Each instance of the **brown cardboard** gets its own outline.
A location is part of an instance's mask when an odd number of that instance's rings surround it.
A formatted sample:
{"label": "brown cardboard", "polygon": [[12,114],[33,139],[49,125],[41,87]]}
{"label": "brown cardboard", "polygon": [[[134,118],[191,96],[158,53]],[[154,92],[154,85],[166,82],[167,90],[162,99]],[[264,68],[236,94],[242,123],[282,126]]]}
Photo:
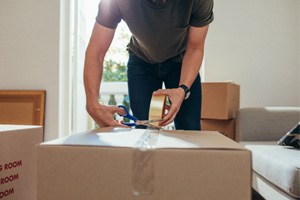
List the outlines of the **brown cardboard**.
{"label": "brown cardboard", "polygon": [[230,82],[202,82],[202,108],[201,119],[218,119],[225,120],[235,118],[236,114],[240,106],[240,86],[234,83]]}
{"label": "brown cardboard", "polygon": [[37,171],[36,162],[36,145],[42,141],[43,135],[43,130],[41,126],[8,125],[0,125],[0,199],[7,200],[36,200],[36,169]]}
{"label": "brown cardboard", "polygon": [[40,90],[0,90],[0,124],[7,124],[30,125],[37,125],[44,126],[45,99],[46,91]]}
{"label": "brown cardboard", "polygon": [[87,199],[92,200],[197,200],[205,199],[216,200],[222,199],[239,200],[251,200],[251,179],[250,152],[241,145],[216,132],[178,131],[150,131],[151,137],[145,137],[149,131],[139,129],[117,129],[107,128],[105,129],[97,129],[90,132],[75,135],[46,143],[40,144],[38,148],[38,200],[64,200],[68,199],[77,200]]}
{"label": "brown cardboard", "polygon": [[205,131],[217,131],[230,138],[234,140],[235,140],[235,119],[225,120],[220,120],[206,119],[202,119],[201,122],[201,129]]}

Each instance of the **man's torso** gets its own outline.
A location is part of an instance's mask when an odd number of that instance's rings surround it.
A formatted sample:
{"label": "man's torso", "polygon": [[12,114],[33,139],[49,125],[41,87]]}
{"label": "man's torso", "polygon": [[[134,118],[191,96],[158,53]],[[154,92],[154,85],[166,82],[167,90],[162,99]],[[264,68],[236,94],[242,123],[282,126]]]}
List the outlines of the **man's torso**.
{"label": "man's torso", "polygon": [[[176,56],[183,54],[185,50],[188,31],[193,14],[198,7],[205,3],[206,0],[168,0],[162,4],[156,4],[151,1],[153,0],[108,0],[110,1],[114,1],[114,14],[119,16],[119,18],[124,20],[128,26],[132,34],[130,42],[128,45],[128,50],[132,52],[144,60],[150,63],[159,63]],[[201,26],[201,22],[199,22],[199,26]]]}

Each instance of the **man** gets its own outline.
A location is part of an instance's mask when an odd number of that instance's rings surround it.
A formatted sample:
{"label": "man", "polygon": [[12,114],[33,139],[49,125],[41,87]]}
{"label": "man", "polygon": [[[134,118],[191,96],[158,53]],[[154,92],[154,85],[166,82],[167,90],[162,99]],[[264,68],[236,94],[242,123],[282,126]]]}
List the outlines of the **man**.
{"label": "man", "polygon": [[[95,24],[86,53],[84,72],[84,79],[87,103],[86,106],[88,112],[91,116],[101,127],[108,126],[124,126],[113,119],[114,113],[123,113],[122,109],[115,106],[109,106],[103,105],[98,103],[104,57],[112,41],[116,27],[121,20],[124,20],[133,34],[127,47],[129,52],[128,69],[127,73],[130,104],[134,116],[141,120],[146,120],[148,117],[150,101],[152,95],[166,95],[170,98],[171,105],[168,112],[160,123],[163,127],[173,121],[176,129],[193,130],[200,130],[201,98],[201,83],[199,72],[203,57],[205,40],[208,29],[208,24],[213,21],[213,0],[101,0],[98,13]],[[161,89],[163,81],[167,89]]]}

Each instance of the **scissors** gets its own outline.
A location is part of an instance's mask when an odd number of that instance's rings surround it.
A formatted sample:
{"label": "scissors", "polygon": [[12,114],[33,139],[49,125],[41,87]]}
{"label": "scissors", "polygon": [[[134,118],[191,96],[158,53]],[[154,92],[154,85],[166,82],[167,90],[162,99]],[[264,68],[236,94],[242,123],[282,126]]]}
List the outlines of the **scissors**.
{"label": "scissors", "polygon": [[150,123],[161,121],[161,119],[153,120],[137,120],[139,119],[130,114],[126,107],[122,105],[117,106],[125,111],[125,114],[124,115],[120,114],[118,114],[119,116],[129,119],[133,121],[133,123],[127,122],[129,123],[125,122],[121,123],[128,126],[133,126],[142,125],[146,126],[150,128],[156,129],[160,129],[161,127],[153,125]]}

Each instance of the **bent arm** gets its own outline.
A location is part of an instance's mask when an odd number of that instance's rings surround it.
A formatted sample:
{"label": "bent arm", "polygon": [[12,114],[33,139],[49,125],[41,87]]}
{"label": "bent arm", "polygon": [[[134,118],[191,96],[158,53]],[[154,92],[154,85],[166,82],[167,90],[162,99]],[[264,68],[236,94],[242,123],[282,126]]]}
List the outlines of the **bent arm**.
{"label": "bent arm", "polygon": [[85,56],[84,73],[84,82],[86,94],[86,100],[88,105],[92,105],[98,103],[99,97],[99,93],[102,75],[103,69],[103,64],[105,55],[113,39],[115,30],[107,28],[97,23],[95,23],[93,31],[87,48]]}
{"label": "bent arm", "polygon": [[[183,58],[182,66],[179,85],[184,84],[190,88],[199,72],[202,63],[204,52],[204,48],[205,40],[208,30],[208,26],[202,27],[196,27],[190,26],[188,36],[186,50],[185,54]],[[172,122],[175,118],[180,108],[185,96],[185,92],[181,87],[173,89],[159,90],[153,94],[155,95],[164,94],[168,96],[171,102],[171,105],[168,112],[163,119],[160,125],[166,125]]]}
{"label": "bent arm", "polygon": [[208,30],[208,26],[202,27],[195,27],[191,26],[189,29],[189,33],[188,37],[186,51],[183,60],[181,74],[180,81],[179,85],[184,84],[188,86],[190,88],[199,72],[200,68],[201,67],[204,53],[204,49],[205,41]]}
{"label": "bent arm", "polygon": [[114,36],[115,30],[107,28],[97,23],[95,23],[93,31],[86,52],[85,56],[84,73],[84,83],[86,95],[86,108],[91,117],[95,120],[94,121],[102,127],[109,126],[124,126],[114,120],[114,113],[123,113],[123,110],[115,106],[109,106],[101,105],[99,102],[100,86],[102,77],[103,67],[104,58],[112,41]]}

